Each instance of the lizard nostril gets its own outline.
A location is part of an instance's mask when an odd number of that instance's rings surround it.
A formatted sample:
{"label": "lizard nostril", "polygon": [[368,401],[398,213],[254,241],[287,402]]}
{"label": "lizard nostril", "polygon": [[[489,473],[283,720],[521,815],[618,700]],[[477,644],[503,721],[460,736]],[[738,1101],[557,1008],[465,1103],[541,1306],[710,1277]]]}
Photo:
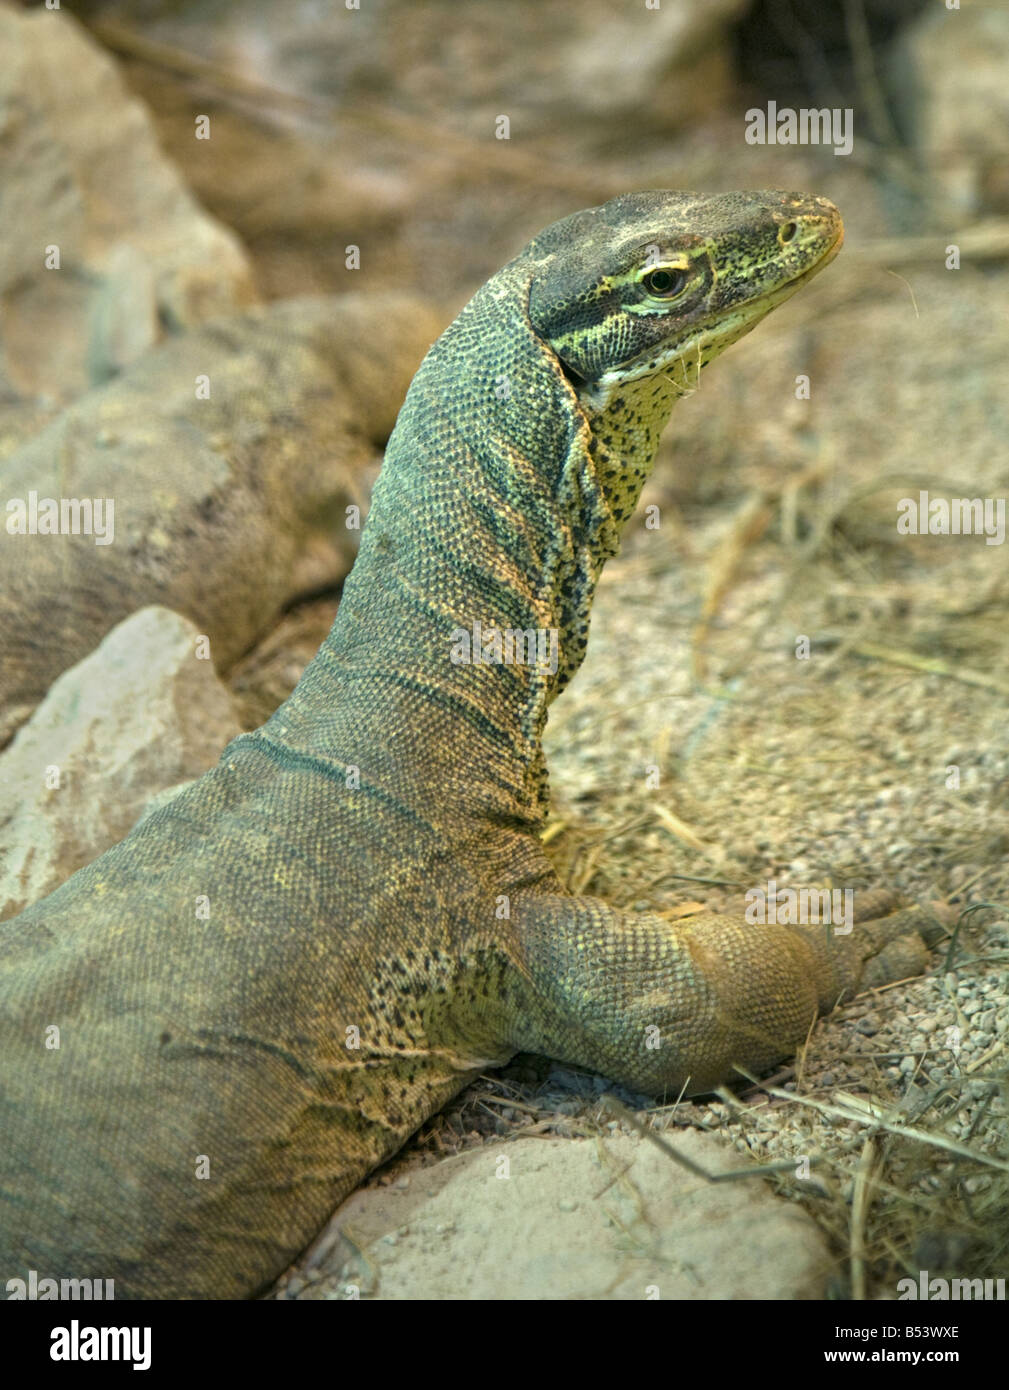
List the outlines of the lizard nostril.
{"label": "lizard nostril", "polygon": [[793,220],[782,225],[779,230],[779,239],[783,244],[792,241],[798,233],[798,224]]}

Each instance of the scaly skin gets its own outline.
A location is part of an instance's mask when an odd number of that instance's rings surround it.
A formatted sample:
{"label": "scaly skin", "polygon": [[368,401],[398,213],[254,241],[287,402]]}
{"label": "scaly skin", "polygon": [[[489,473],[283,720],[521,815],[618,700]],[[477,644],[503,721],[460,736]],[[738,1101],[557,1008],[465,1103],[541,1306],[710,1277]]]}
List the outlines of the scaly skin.
{"label": "scaly skin", "polygon": [[[842,239],[838,212],[826,201],[779,193],[702,196],[662,192],[629,195],[550,227],[483,287],[427,355],[400,414],[336,624],[294,693],[264,727],[229,744],[218,766],[97,861],[1,929],[0,1278],[40,1274],[115,1278],[117,1297],[232,1297],[261,1291],[314,1236],[336,1204],[423,1121],[481,1070],[527,1048],[587,1066],[653,1094],[709,1087],[738,1065],[761,1067],[795,1050],[815,1014],[858,986],[921,968],[925,957],[914,914],[901,913],[827,940],[823,928],[752,927],[727,916],[676,924],[567,895],[540,849],[547,796],[541,739],[548,706],[582,661],[595,581],[637,499],[670,406],[707,362],[831,259]],[[485,628],[559,631],[558,667],[453,661],[454,642],[478,620]],[[59,1049],[46,1049],[47,1026],[59,1026]]]}

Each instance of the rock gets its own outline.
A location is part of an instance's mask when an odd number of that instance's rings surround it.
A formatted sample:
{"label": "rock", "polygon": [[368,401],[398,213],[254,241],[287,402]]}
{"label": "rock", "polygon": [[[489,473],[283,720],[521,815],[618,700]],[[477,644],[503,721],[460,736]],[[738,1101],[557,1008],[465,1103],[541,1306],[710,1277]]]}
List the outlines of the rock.
{"label": "rock", "polygon": [[[270,0],[221,0],[213,6],[142,6],[128,0],[116,7],[149,40],[204,58],[268,95],[245,110],[237,101],[214,110],[212,140],[197,145],[192,138],[192,98],[145,64],[132,71],[159,121],[163,138],[201,200],[241,234],[272,297],[303,289],[338,290],[347,282],[341,249],[350,242],[362,246],[361,278],[379,287],[393,265],[398,284],[445,296],[480,283],[524,244],[531,232],[564,214],[635,186],[664,186],[670,174],[668,133],[683,131],[735,100],[731,28],[748,0],[664,0],[654,8],[605,0],[466,0],[368,0],[354,11],[343,4],[280,6]],[[636,164],[650,138],[662,151],[649,173]],[[510,122],[509,139],[499,138],[501,117]],[[337,255],[319,255],[319,245],[337,247]]]}
{"label": "rock", "polygon": [[456,0],[372,0],[356,12],[341,6],[277,7],[266,0],[224,0],[211,11],[189,6],[143,15],[145,36],[209,56],[223,68],[265,88],[348,107],[384,101],[410,113],[409,119],[431,118],[469,136],[483,130],[493,139],[495,119],[507,113],[518,139],[596,119],[612,135],[612,119],[632,110],[644,129],[690,124],[717,108],[732,86],[729,28],[747,8],[747,0],[664,0],[655,8],[613,6],[610,0],[555,0],[547,7],[538,0],[469,0],[462,13]]}
{"label": "rock", "polygon": [[[167,328],[185,328],[255,301],[250,265],[236,236],[198,206],[179,175],[159,149],[146,109],[128,92],[112,60],[65,10],[18,13],[0,6],[0,280],[0,401],[0,457],[4,451],[7,400],[46,397],[56,407],[135,359]],[[45,266],[49,247],[58,247],[59,268]]]}
{"label": "rock", "polygon": [[891,66],[896,109],[903,113],[904,132],[923,166],[943,225],[956,225],[983,215],[1009,215],[1009,175],[1006,162],[1005,133],[1009,125],[1009,11],[1000,6],[967,6],[954,10],[934,5],[899,38]]}
{"label": "rock", "polygon": [[[823,1296],[832,1261],[821,1234],[800,1207],[775,1196],[759,1178],[714,1185],[688,1173],[647,1141],[621,1134],[596,1142],[529,1139],[471,1150],[423,1170],[423,1180],[410,1188],[372,1187],[356,1192],[338,1209],[316,1246],[323,1258],[307,1254],[294,1272],[319,1288],[341,1281],[381,1299],[571,1300],[576,1299],[815,1299]],[[729,1147],[692,1130],[669,1139],[675,1149],[714,1172],[738,1168],[741,1160]],[[345,1227],[368,1264],[356,1269],[350,1248],[335,1236]],[[392,1231],[401,1235],[394,1250],[385,1241]],[[508,1177],[499,1176],[506,1159]]]}
{"label": "rock", "polygon": [[[168,340],[102,387],[89,392],[5,461],[6,529],[0,532],[0,745],[60,672],[87,654],[115,624],[145,604],[160,603],[190,618],[210,639],[214,663],[221,672],[252,646],[293,598],[339,581],[352,563],[359,531],[348,526],[347,505],[366,511],[373,477],[414,369],[439,330],[440,318],[411,295],[381,294],[281,301]],[[92,534],[12,534],[12,500],[27,505],[33,492],[37,499],[100,501],[114,504],[110,544]]]}
{"label": "rock", "polygon": [[228,681],[241,722],[246,729],[253,729],[265,722],[290,694],[332,627],[338,605],[336,598],[330,595],[303,604],[285,614],[264,640],[231,670]]}
{"label": "rock", "polygon": [[203,773],[216,762],[225,744],[240,731],[228,692],[216,676],[212,661],[196,656],[198,631],[189,621],[164,608],[151,605],[118,625],[89,657],[64,673],[0,759],[0,918],[9,917],[46,894],[125,835],[155,793]]}

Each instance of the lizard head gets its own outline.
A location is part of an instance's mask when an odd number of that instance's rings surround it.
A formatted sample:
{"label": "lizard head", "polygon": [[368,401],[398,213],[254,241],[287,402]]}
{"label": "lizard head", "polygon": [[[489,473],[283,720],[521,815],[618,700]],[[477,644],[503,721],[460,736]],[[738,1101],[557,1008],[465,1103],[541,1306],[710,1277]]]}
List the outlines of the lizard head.
{"label": "lizard head", "polygon": [[528,248],[529,325],[550,351],[588,431],[588,447],[606,502],[610,524],[593,545],[597,566],[613,553],[653,464],[661,434],[675,401],[695,388],[702,369],[825,266],[842,246],[843,226],[837,209],[826,199],[784,191],[712,195],[655,191],[624,195],[548,227]]}
{"label": "lizard head", "polygon": [[538,236],[526,250],[535,263],[530,289],[529,316],[536,333],[549,344],[586,407],[602,410],[616,389],[663,375],[679,384],[679,394],[695,385],[699,370],[831,261],[843,242],[843,226],[837,209],[826,199],[795,193],[767,191],[708,195],[653,190],[625,195],[557,222]]}

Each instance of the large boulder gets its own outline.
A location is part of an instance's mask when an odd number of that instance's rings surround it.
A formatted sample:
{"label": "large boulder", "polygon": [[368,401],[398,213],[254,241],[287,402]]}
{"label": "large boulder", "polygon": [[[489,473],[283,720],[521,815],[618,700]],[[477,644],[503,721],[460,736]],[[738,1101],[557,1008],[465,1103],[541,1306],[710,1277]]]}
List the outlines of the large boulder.
{"label": "large boulder", "polygon": [[90,656],[64,673],[0,759],[0,920],[42,897],[126,835],[153,795],[201,774],[216,762],[225,744],[240,731],[229,693],[219,680],[197,628],[176,613],[154,605],[134,614],[113,630]]}
{"label": "large boulder", "polygon": [[69,13],[44,9],[22,14],[0,5],[0,458],[55,408],[134,361],[166,331],[185,328],[255,301],[250,265],[236,236],[200,207],[158,145],[147,110],[128,91],[114,63]]}
{"label": "large boulder", "polygon": [[[413,372],[441,326],[437,314],[411,296],[377,294],[284,301],[171,338],[103,387],[90,391],[8,458],[4,466],[6,509],[0,534],[0,748],[59,673],[91,651],[114,625],[140,607],[157,602],[188,616],[211,640],[215,663],[223,672],[265,632],[294,597],[338,582],[352,563],[358,530],[348,524],[347,505],[367,508],[370,484]],[[62,503],[88,503],[95,517],[101,501],[103,532],[72,534],[72,507],[63,528]],[[43,534],[40,511],[47,500],[60,508],[60,534]]]}

